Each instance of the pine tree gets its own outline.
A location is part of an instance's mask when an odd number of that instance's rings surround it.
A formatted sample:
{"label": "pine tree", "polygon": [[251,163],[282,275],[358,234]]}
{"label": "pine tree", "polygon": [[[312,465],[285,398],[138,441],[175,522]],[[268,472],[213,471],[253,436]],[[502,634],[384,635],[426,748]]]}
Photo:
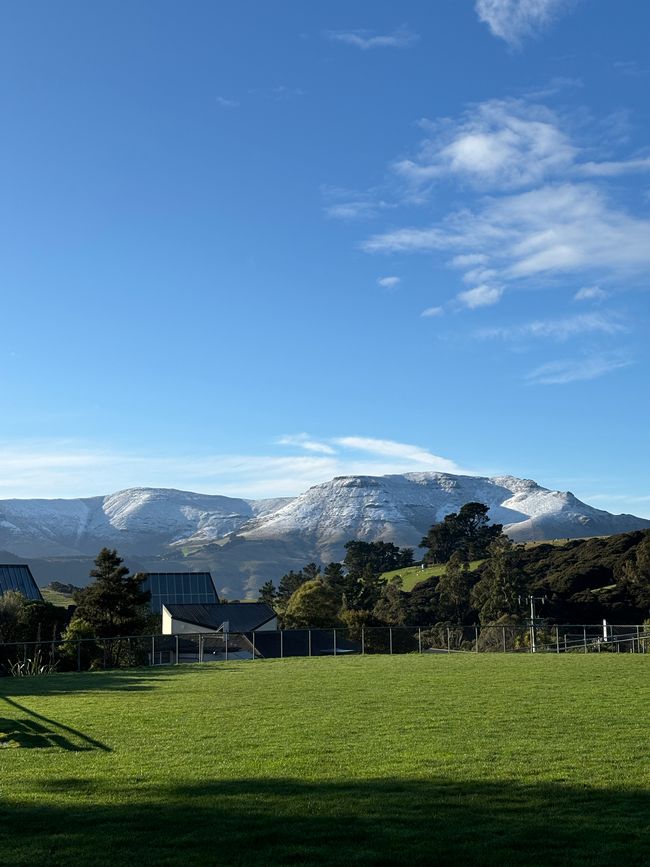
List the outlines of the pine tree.
{"label": "pine tree", "polygon": [[275,605],[278,596],[278,592],[272,580],[267,580],[259,590],[258,601],[265,603],[272,607]]}
{"label": "pine tree", "polygon": [[139,634],[146,627],[149,614],[147,604],[150,598],[150,592],[142,590],[142,584],[146,577],[142,574],[131,575],[116,550],[105,548],[100,551],[95,561],[95,568],[90,572],[90,577],[96,579],[89,585],[75,594],[76,609],[74,615],[74,620],[83,620],[93,628],[97,637],[109,637]]}

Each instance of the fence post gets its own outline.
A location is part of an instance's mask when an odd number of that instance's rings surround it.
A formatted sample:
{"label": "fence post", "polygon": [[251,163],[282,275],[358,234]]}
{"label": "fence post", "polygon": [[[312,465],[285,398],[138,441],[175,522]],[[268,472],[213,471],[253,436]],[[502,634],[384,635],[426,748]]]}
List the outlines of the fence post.
{"label": "fence post", "polygon": [[389,652],[391,656],[393,652],[393,651],[392,628],[393,627],[389,627]]}
{"label": "fence post", "polygon": [[361,634],[361,649],[362,655],[365,655],[365,629],[362,625]]}
{"label": "fence post", "polygon": [[177,633],[175,636],[175,665],[179,665],[179,637]]}
{"label": "fence post", "polygon": [[253,630],[252,633],[252,657],[253,661],[254,661],[256,657],[255,638],[255,630]]}
{"label": "fence post", "polygon": [[478,637],[478,626],[475,625],[474,630],[475,628],[475,652],[477,653],[479,652]]}
{"label": "fence post", "polygon": [[640,640],[640,626],[638,625],[636,626],[637,640],[637,653],[641,653]]}
{"label": "fence post", "polygon": [[155,635],[151,635],[151,666],[154,666],[155,662]]}
{"label": "fence post", "polygon": [[583,632],[584,652],[587,653],[588,651],[587,646],[587,642],[586,625],[584,625],[583,628]]}
{"label": "fence post", "polygon": [[77,643],[77,671],[81,672],[81,641],[80,639]]}
{"label": "fence post", "polygon": [[225,634],[225,661],[228,661],[228,637],[229,633],[227,631]]}
{"label": "fence post", "polygon": [[556,651],[558,655],[560,652],[560,647],[559,630],[559,626],[556,625]]}
{"label": "fence post", "polygon": [[310,628],[308,631],[308,656],[311,657],[312,655],[312,632]]}
{"label": "fence post", "polygon": [[102,642],[103,654],[103,665],[104,671],[106,668],[106,641]]}
{"label": "fence post", "polygon": [[283,636],[284,630],[280,630],[280,659],[284,658]]}
{"label": "fence post", "polygon": [[506,650],[506,629],[504,625],[502,628],[502,645],[503,651],[505,654]]}
{"label": "fence post", "polygon": [[421,627],[419,627],[418,630],[418,650],[421,655],[422,652],[422,644],[421,631]]}
{"label": "fence post", "polygon": [[450,629],[448,626],[446,630],[447,634],[447,652],[450,653]]}
{"label": "fence post", "polygon": [[337,637],[336,633],[337,631],[335,627],[333,630],[333,644],[334,656],[338,655],[337,654]]}

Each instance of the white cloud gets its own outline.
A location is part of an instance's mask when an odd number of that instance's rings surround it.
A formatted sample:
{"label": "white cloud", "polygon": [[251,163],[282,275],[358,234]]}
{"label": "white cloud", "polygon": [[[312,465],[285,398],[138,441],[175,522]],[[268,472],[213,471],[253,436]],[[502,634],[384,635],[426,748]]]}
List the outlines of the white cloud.
{"label": "white cloud", "polygon": [[323,210],[328,217],[347,221],[367,219],[374,217],[382,210],[392,206],[383,199],[379,190],[375,189],[360,191],[331,186],[322,186],[321,191],[323,197],[327,203]]}
{"label": "white cloud", "polygon": [[377,281],[378,285],[384,288],[392,289],[397,287],[401,282],[401,278],[397,276],[387,276],[378,279]]}
{"label": "white cloud", "polygon": [[216,101],[219,106],[227,109],[239,107],[240,103],[236,100],[228,99],[222,96],[217,96]]}
{"label": "white cloud", "polygon": [[559,127],[556,116],[546,107],[527,103],[523,100],[510,99],[506,100],[490,100],[472,107],[457,120],[445,119],[430,125],[434,135],[421,143],[417,157],[397,162],[394,167],[398,174],[414,185],[426,184],[438,179],[454,176],[480,187],[516,188],[538,182],[545,177],[563,172],[574,162],[577,151]]}
{"label": "white cloud", "polygon": [[427,308],[423,310],[420,316],[424,318],[431,318],[440,316],[444,314],[444,308],[441,306],[433,306]]}
{"label": "white cloud", "polygon": [[298,495],[311,486],[344,475],[381,475],[416,471],[465,472],[452,461],[435,455],[420,447],[372,438],[344,437],[323,441],[302,434],[282,438],[287,444],[299,449],[300,453],[285,455],[265,455],[223,454],[198,456],[121,452],[69,442],[35,442],[18,446],[11,443],[0,443],[0,498],[56,497],[83,497],[101,495],[132,487],[165,487],[238,497],[255,498]]}
{"label": "white cloud", "polygon": [[326,443],[314,440],[306,433],[291,435],[284,435],[278,440],[278,444],[283,445],[297,446],[309,452],[333,455],[336,453],[335,449]]}
{"label": "white cloud", "polygon": [[613,177],[629,173],[650,171],[650,157],[644,157],[615,161],[591,162],[582,163],[578,168],[579,173],[586,176],[599,177]]}
{"label": "white cloud", "polygon": [[616,335],[627,332],[628,328],[619,321],[615,313],[610,312],[606,314],[586,314],[555,319],[539,320],[514,326],[486,329],[479,331],[478,336],[485,338],[497,338],[517,340],[535,338],[546,338],[564,341],[572,337],[588,333],[597,333],[607,335]]}
{"label": "white cloud", "polygon": [[593,300],[595,301],[604,300],[609,294],[598,286],[588,286],[580,289],[574,296],[574,301],[589,301]]}
{"label": "white cloud", "polygon": [[569,0],[477,0],[475,8],[480,20],[487,25],[494,36],[501,38],[514,48],[520,46],[524,38],[535,35],[543,30],[555,19],[574,4]]}
{"label": "white cloud", "polygon": [[352,46],[364,51],[379,48],[394,48],[403,49],[411,46],[419,40],[419,36],[406,27],[402,27],[389,34],[381,35],[365,29],[358,29],[346,31],[327,31],[325,35],[328,39]]}
{"label": "white cloud", "polygon": [[[639,273],[650,268],[650,220],[634,216],[614,207],[600,190],[589,184],[563,183],[499,198],[484,198],[475,209],[454,212],[440,224],[427,228],[405,228],[373,236],[364,243],[363,249],[372,252],[423,252],[457,248],[464,256],[481,254],[493,277],[503,284],[540,276],[599,271],[602,275]],[[479,298],[487,291],[480,287]],[[491,297],[498,301],[497,292],[493,292]]]}
{"label": "white cloud", "polygon": [[500,287],[492,286],[486,284],[482,284],[472,289],[462,292],[457,295],[457,300],[467,308],[472,309],[494,305],[500,301],[503,291]]}
{"label": "white cloud", "polygon": [[627,367],[633,363],[631,359],[619,354],[597,355],[576,359],[567,359],[544,364],[529,373],[527,377],[531,383],[547,385],[564,384],[595,379],[615,370]]}
{"label": "white cloud", "polygon": [[343,437],[333,440],[339,445],[349,449],[353,449],[373,454],[394,458],[398,458],[425,468],[441,472],[458,473],[463,471],[454,462],[431,453],[425,449],[415,445],[401,443],[395,441],[361,437]]}

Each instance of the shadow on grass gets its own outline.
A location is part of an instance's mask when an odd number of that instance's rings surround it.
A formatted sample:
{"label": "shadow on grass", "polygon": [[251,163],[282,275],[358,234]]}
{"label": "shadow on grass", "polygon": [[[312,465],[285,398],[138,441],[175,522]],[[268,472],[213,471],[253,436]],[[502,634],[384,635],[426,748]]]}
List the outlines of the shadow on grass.
{"label": "shadow on grass", "polygon": [[112,752],[109,747],[78,730],[42,715],[6,696],[0,696],[0,701],[27,716],[27,719],[0,719],[0,747],[27,748],[45,748],[54,747],[75,752],[93,750]]}
{"label": "shadow on grass", "polygon": [[89,672],[69,672],[38,676],[17,678],[0,677],[0,699],[9,693],[14,697],[59,695],[71,693],[105,691],[140,691],[152,689],[160,682],[181,672],[183,667],[177,669],[163,668],[150,668]]}
{"label": "shadow on grass", "polygon": [[597,865],[621,863],[650,863],[650,792],[640,789],[597,789],[556,784],[533,785],[512,781],[499,782],[389,779],[338,783],[277,780],[243,780],[163,787],[141,779],[124,788],[104,786],[96,780],[70,777],[48,782],[29,794],[29,802],[0,804],[0,862],[33,867],[91,863],[95,865],[225,863],[230,865],[285,864],[436,864]]}

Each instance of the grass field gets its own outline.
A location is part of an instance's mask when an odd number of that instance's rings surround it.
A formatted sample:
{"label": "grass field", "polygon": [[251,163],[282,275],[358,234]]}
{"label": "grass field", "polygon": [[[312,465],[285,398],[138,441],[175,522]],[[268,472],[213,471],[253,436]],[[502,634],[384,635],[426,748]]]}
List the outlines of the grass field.
{"label": "grass field", "polygon": [[[403,589],[410,592],[417,584],[433,576],[439,577],[444,574],[446,567],[445,563],[432,566],[428,566],[423,569],[418,565],[383,573],[381,577],[389,581],[397,575],[401,576],[403,583]],[[484,560],[476,560],[469,563],[470,571],[475,571]]]}
{"label": "grass field", "polygon": [[0,680],[0,841],[0,864],[13,866],[106,865],[442,864],[597,865],[650,863],[650,656],[629,654],[522,656],[422,655],[278,660],[212,664],[132,671]]}

